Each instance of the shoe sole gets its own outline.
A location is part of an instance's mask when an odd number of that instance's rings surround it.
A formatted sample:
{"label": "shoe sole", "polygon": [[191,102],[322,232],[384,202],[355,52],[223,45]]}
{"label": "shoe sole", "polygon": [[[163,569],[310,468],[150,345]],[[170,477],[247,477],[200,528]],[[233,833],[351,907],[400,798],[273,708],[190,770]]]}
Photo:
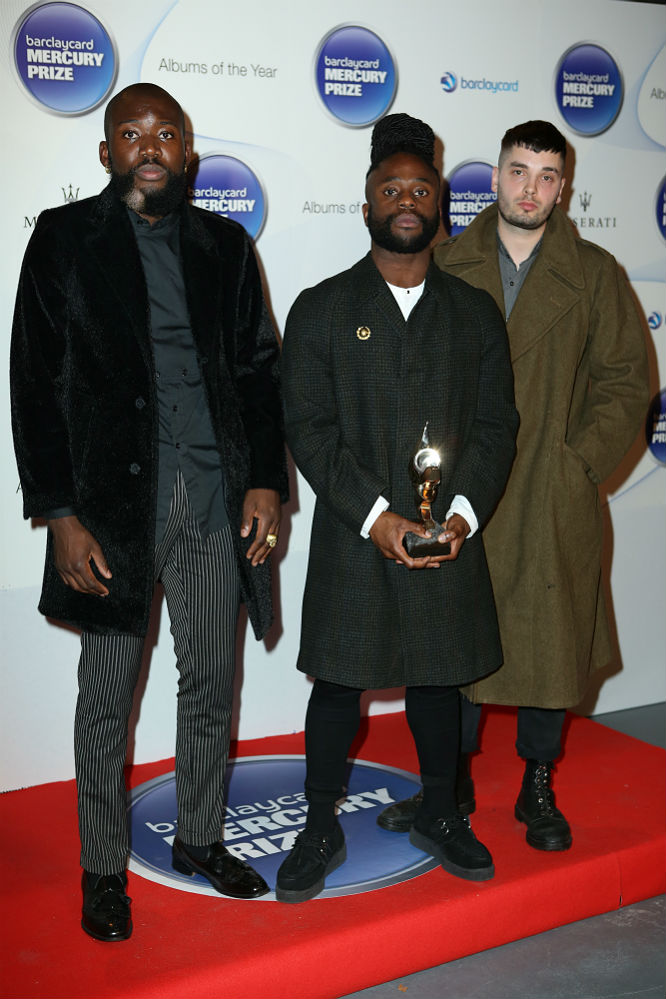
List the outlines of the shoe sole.
{"label": "shoe sole", "polygon": [[346,844],[344,844],[340,850],[332,856],[321,878],[314,884],[305,889],[297,890],[282,889],[276,885],[275,893],[277,901],[289,904],[299,903],[313,899],[324,890],[326,877],[344,863],[347,858]]}
{"label": "shoe sole", "polygon": [[446,856],[441,848],[431,839],[412,827],[409,835],[410,841],[414,846],[437,859],[444,870],[457,877],[472,881],[483,881],[494,878],[495,869],[492,863],[488,866],[480,868],[465,868],[450,861]]}
{"label": "shoe sole", "polygon": [[[378,826],[388,831],[394,832],[405,833],[409,832],[413,825],[416,814],[416,809],[410,816],[408,814],[401,818],[386,817],[384,813],[380,813],[376,820]],[[468,816],[474,813],[476,809],[476,802],[474,798],[464,802],[457,802],[458,811],[464,816]]]}
{"label": "shoe sole", "polygon": [[570,835],[565,839],[541,839],[533,835],[529,829],[529,819],[516,807],[514,813],[516,819],[527,826],[526,841],[529,845],[535,849],[548,852],[562,852],[568,850],[572,845],[572,836]]}
{"label": "shoe sole", "polygon": [[265,885],[265,888],[251,894],[247,893],[235,893],[229,890],[223,891],[214,884],[204,870],[199,870],[188,861],[182,858],[177,858],[172,855],[172,866],[177,872],[186,876],[192,877],[197,874],[206,879],[213,889],[223,896],[240,900],[250,900],[261,897],[270,891],[269,885]]}

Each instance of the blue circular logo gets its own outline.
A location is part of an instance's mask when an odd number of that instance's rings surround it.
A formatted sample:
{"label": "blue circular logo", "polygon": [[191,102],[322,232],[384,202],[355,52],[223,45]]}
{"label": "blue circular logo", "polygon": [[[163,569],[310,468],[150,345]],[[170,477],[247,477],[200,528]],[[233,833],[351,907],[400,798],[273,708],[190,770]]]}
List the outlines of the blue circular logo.
{"label": "blue circular logo", "polygon": [[49,111],[64,115],[80,115],[97,107],[108,95],[115,80],[117,69],[117,59],[114,46],[108,31],[94,15],[78,5],[62,2],[55,2],[34,7],[25,15],[15,28],[13,39],[14,62],[20,81],[33,99]]}
{"label": "blue circular logo", "polygon": [[449,71],[448,71],[443,74],[440,81],[442,89],[447,93],[451,93],[455,91],[457,87],[457,78],[455,74]]}
{"label": "blue circular logo", "polygon": [[662,465],[666,465],[666,389],[662,388],[654,397],[649,408],[645,428],[647,446],[652,456]]}
{"label": "blue circular logo", "polygon": [[321,44],[316,57],[315,74],[318,93],[326,108],[335,118],[349,126],[360,127],[372,124],[388,110],[394,98],[397,81],[397,75],[392,56],[384,42],[371,29],[350,25],[336,28],[327,35]]}
{"label": "blue circular logo", "polygon": [[196,166],[196,173],[191,175],[188,193],[193,205],[234,220],[241,224],[251,238],[256,239],[264,224],[266,212],[266,199],[261,185],[256,175],[246,164],[232,156],[220,154],[213,154],[201,157]]}
{"label": "blue circular logo", "polygon": [[653,311],[647,318],[648,325],[652,330],[656,330],[660,328],[663,321],[663,317],[661,313],[657,311]]}
{"label": "blue circular logo", "polygon": [[666,175],[658,188],[655,209],[657,225],[662,238],[666,239]]}
{"label": "blue circular logo", "polygon": [[492,177],[493,169],[490,163],[482,161],[467,161],[456,167],[449,175],[447,179],[449,187],[448,226],[447,219],[446,205],[443,205],[444,222],[452,236],[463,231],[484,208],[496,201],[496,194],[492,189]]}
{"label": "blue circular logo", "polygon": [[[305,823],[307,808],[303,790],[306,758],[299,756],[269,756],[238,759],[229,763],[223,838],[228,851],[254,866],[273,890],[278,869]],[[328,878],[321,898],[361,893],[408,880],[437,867],[437,861],[412,846],[407,836],[382,830],[375,822],[379,812],[392,802],[414,794],[419,786],[418,779],[405,771],[357,760],[351,767],[347,795],[338,806],[347,844],[348,860]],[[171,866],[171,847],[177,831],[175,775],[170,773],[139,786],[131,792],[129,808],[131,843],[130,869],[149,879],[178,889],[220,897],[206,880],[197,874],[191,877],[177,873]],[[260,900],[275,900],[272,891]]]}
{"label": "blue circular logo", "polygon": [[557,104],[563,118],[572,130],[584,136],[594,136],[606,131],[614,122],[621,108],[623,97],[623,82],[617,63],[606,50],[595,44],[583,43],[570,48],[561,59],[555,74],[555,88]]}

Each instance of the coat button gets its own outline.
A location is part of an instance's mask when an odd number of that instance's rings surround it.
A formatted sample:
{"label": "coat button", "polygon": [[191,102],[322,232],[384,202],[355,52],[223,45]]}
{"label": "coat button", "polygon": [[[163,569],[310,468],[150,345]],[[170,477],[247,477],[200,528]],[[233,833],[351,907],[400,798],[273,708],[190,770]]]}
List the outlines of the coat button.
{"label": "coat button", "polygon": [[139,410],[143,409],[146,404],[144,398],[140,396],[136,398],[135,403],[135,407]]}
{"label": "coat button", "polygon": [[137,475],[139,474],[141,470],[140,465],[136,463],[132,463],[129,467],[129,470],[132,475]]}

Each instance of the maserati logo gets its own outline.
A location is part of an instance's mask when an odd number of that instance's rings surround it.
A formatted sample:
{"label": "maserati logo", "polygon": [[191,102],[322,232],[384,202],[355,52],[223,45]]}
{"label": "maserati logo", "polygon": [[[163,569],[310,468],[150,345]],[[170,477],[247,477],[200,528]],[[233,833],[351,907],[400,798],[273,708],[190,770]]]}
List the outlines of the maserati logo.
{"label": "maserati logo", "polygon": [[586,212],[590,204],[592,199],[592,195],[585,191],[579,195],[579,201],[583,212]]}
{"label": "maserati logo", "polygon": [[61,189],[63,193],[64,200],[66,204],[73,203],[78,200],[79,188],[74,191],[71,182],[67,188],[63,187]]}

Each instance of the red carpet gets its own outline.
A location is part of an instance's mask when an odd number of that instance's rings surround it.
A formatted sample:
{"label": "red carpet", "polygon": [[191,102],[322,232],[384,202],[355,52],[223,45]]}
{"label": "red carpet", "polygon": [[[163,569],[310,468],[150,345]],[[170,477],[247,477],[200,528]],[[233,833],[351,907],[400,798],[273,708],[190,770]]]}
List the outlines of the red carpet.
{"label": "red carpet", "polygon": [[[74,782],[50,784],[2,796],[3,876],[3,961],[2,996],[11,999],[78,997],[254,999],[321,999],[338,996],[573,921],[610,910],[664,892],[664,752],[585,719],[571,718],[566,755],[555,778],[558,803],[572,823],[574,846],[567,853],[543,854],[525,845],[524,828],[512,818],[522,767],[514,752],[515,720],[510,710],[491,710],[483,734],[484,752],[473,761],[478,807],[473,820],[475,831],[493,852],[497,874],[491,882],[475,884],[456,879],[438,869],[404,883],[377,891],[289,906],[271,902],[242,903],[179,891],[131,875],[129,891],[133,898],[134,934],[130,941],[111,945],[88,939],[79,928],[80,899]],[[416,759],[402,713],[371,718],[354,754],[363,759],[416,771]],[[244,742],[233,748],[238,756],[303,753],[302,734]],[[129,780],[133,786],[172,769],[172,761],[134,767]]]}

